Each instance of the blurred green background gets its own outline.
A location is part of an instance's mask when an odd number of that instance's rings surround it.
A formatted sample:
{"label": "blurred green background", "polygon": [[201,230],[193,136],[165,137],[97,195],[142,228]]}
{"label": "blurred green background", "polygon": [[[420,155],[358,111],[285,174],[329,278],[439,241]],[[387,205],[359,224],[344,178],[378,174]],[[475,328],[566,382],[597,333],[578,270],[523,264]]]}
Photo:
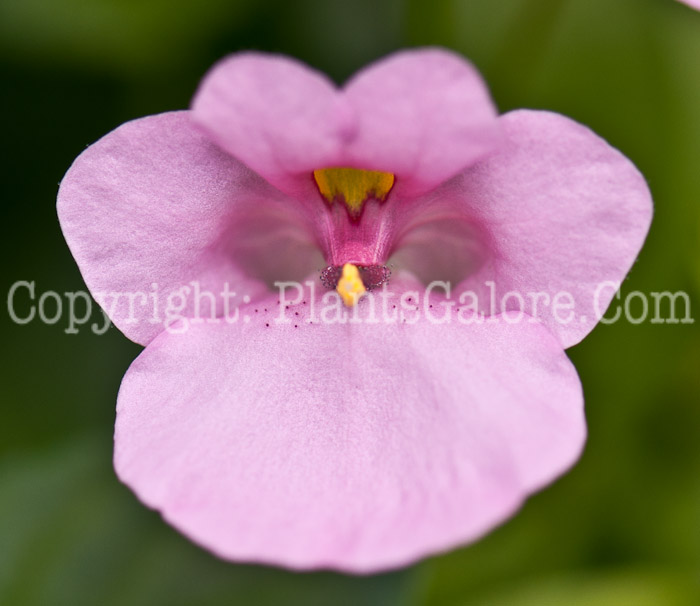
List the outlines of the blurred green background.
{"label": "blurred green background", "polygon": [[[192,545],[140,504],[112,473],[111,454],[115,401],[120,379],[140,349],[112,328],[106,336],[65,334],[66,323],[14,325],[3,312],[0,397],[0,605],[159,605],[276,604],[679,605],[700,603],[700,341],[698,324],[617,324],[598,327],[583,343],[569,351],[585,387],[590,436],[583,459],[572,472],[528,502],[520,514],[481,542],[389,574],[358,578],[329,573],[294,574],[280,569],[224,563]],[[128,119],[187,106],[201,76],[218,57],[243,48],[290,53],[341,81],[368,62],[400,47],[431,44],[450,47],[472,59],[485,76],[501,111],[522,107],[556,110],[586,124],[628,155],[647,177],[655,198],[656,214],[649,240],[622,291],[688,291],[698,314],[700,211],[700,15],[673,0],[353,0],[308,0],[257,2],[250,0],[3,0],[0,6],[0,78],[4,144],[2,188],[3,294],[15,280],[36,281],[37,290],[75,291],[85,287],[61,235],[55,213],[56,186],[73,159],[87,145]]]}

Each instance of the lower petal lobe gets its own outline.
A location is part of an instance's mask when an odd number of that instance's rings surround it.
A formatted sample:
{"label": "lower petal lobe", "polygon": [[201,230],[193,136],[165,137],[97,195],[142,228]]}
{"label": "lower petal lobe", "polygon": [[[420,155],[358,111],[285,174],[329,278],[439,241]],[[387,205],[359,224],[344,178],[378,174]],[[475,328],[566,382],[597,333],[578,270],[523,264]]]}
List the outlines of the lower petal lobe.
{"label": "lower petal lobe", "polygon": [[196,542],[227,559],[270,563],[302,569],[325,567],[355,572],[371,572],[407,564],[415,559],[476,539],[512,514],[527,496],[566,470],[578,458],[586,434],[579,378],[556,340],[541,325],[496,318],[481,324],[436,324],[423,320],[415,324],[310,324],[309,300],[285,310],[295,323],[277,324],[275,301],[246,323],[193,326],[182,335],[161,334],[128,370],[120,391],[115,439],[115,466],[120,477],[148,505],[161,511],[165,519]]}

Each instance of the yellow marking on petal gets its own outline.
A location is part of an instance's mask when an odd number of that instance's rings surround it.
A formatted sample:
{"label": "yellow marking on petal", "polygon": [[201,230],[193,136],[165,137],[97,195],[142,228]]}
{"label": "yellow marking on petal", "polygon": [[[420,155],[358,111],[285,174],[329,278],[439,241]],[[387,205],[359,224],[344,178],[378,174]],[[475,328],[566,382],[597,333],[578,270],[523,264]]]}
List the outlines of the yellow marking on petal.
{"label": "yellow marking on petal", "polygon": [[375,198],[380,201],[384,200],[394,185],[395,176],[391,173],[350,168],[328,168],[314,171],[314,178],[320,192],[330,204],[336,199],[341,198],[348,208],[351,214],[355,216],[359,215],[363,204],[368,198]]}
{"label": "yellow marking on petal", "polygon": [[335,289],[339,294],[347,307],[354,307],[365,293],[366,289],[362,281],[357,266],[347,263],[343,266],[342,275]]}

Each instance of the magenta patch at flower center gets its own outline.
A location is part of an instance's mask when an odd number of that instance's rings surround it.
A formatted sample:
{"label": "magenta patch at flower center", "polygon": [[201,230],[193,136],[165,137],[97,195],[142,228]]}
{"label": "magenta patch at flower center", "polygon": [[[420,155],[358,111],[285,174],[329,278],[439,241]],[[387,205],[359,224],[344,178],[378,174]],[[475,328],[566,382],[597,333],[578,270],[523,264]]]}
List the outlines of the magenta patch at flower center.
{"label": "magenta patch at flower center", "polygon": [[[359,227],[365,203],[370,200],[383,204],[387,199],[395,183],[395,176],[391,173],[351,168],[330,168],[316,170],[313,174],[318,191],[328,204],[331,211],[338,205],[344,205],[348,217],[335,213],[335,225],[331,228],[335,233],[328,234],[329,240],[336,243],[335,250],[339,247],[347,254],[357,254],[358,258],[345,258],[342,264],[330,265],[321,273],[321,283],[329,289],[337,289],[345,301],[354,304],[359,300],[359,296],[367,290],[379,287],[387,281],[391,272],[385,265],[379,263],[373,264],[362,264],[362,260],[368,258],[368,253],[376,261],[386,261],[376,257],[379,249],[377,238],[382,232]],[[345,284],[349,282],[345,276],[351,270],[361,292],[353,292],[352,296],[347,295]],[[346,247],[342,239],[348,237],[349,241],[358,243],[354,249]],[[383,217],[381,213],[368,220],[382,221]],[[375,238],[367,238],[367,234],[374,234]]]}
{"label": "magenta patch at flower center", "polygon": [[[337,284],[344,265],[351,264],[358,266],[363,282],[367,279],[366,286],[370,289],[384,283],[390,274],[385,266],[395,244],[395,232],[389,198],[396,181],[394,173],[343,167],[313,170],[313,176],[316,188],[324,204],[324,212],[320,213],[317,230],[323,242],[322,246],[329,266],[322,277],[324,285]],[[368,267],[374,269],[368,273]]]}

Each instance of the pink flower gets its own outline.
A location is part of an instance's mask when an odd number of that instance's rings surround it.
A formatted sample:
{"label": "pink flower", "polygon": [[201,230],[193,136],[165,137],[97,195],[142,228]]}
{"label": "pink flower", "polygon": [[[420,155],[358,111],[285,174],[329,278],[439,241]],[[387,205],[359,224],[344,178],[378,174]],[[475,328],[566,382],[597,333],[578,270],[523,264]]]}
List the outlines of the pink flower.
{"label": "pink flower", "polygon": [[683,3],[689,6],[698,10],[700,10],[700,0],[679,0]]}
{"label": "pink flower", "polygon": [[[397,53],[363,70],[340,90],[322,75],[288,58],[251,53],[224,58],[203,80],[191,110],[150,116],[123,125],[81,153],[62,181],[57,202],[62,229],[89,288],[101,296],[112,321],[130,338],[147,347],[127,371],[118,398],[114,462],[119,477],[149,506],[193,540],[225,558],[303,568],[325,567],[366,573],[398,566],[476,539],[513,514],[526,498],[569,468],[578,459],[586,436],[581,385],[563,349],[580,341],[594,326],[615,292],[609,288],[594,300],[599,283],[620,281],[632,266],[650,224],[651,200],[644,179],[625,157],[583,126],[554,113],[520,110],[498,117],[480,76],[471,65],[448,51],[429,49]],[[311,307],[319,276],[347,302],[344,318],[357,311],[366,319],[370,300],[353,307],[364,291],[386,282],[389,263],[394,270],[387,287],[397,296],[435,279],[451,280],[456,292],[471,291],[485,300],[489,281],[499,297],[507,292],[570,293],[577,314],[574,322],[559,322],[553,306],[525,299],[525,321],[512,311],[483,318],[437,297],[443,323],[431,321],[428,308],[407,322],[327,322]],[[162,320],[169,304],[152,291],[173,292],[196,282],[196,289],[219,294],[225,287],[251,298],[235,321],[185,320],[164,331]],[[275,280],[302,279],[315,276],[304,292],[289,290],[290,304],[269,288]],[[202,305],[214,305],[218,319],[228,315],[225,300],[199,297]],[[188,297],[182,315],[198,317],[196,297]],[[145,294],[104,301],[105,292]]]}

